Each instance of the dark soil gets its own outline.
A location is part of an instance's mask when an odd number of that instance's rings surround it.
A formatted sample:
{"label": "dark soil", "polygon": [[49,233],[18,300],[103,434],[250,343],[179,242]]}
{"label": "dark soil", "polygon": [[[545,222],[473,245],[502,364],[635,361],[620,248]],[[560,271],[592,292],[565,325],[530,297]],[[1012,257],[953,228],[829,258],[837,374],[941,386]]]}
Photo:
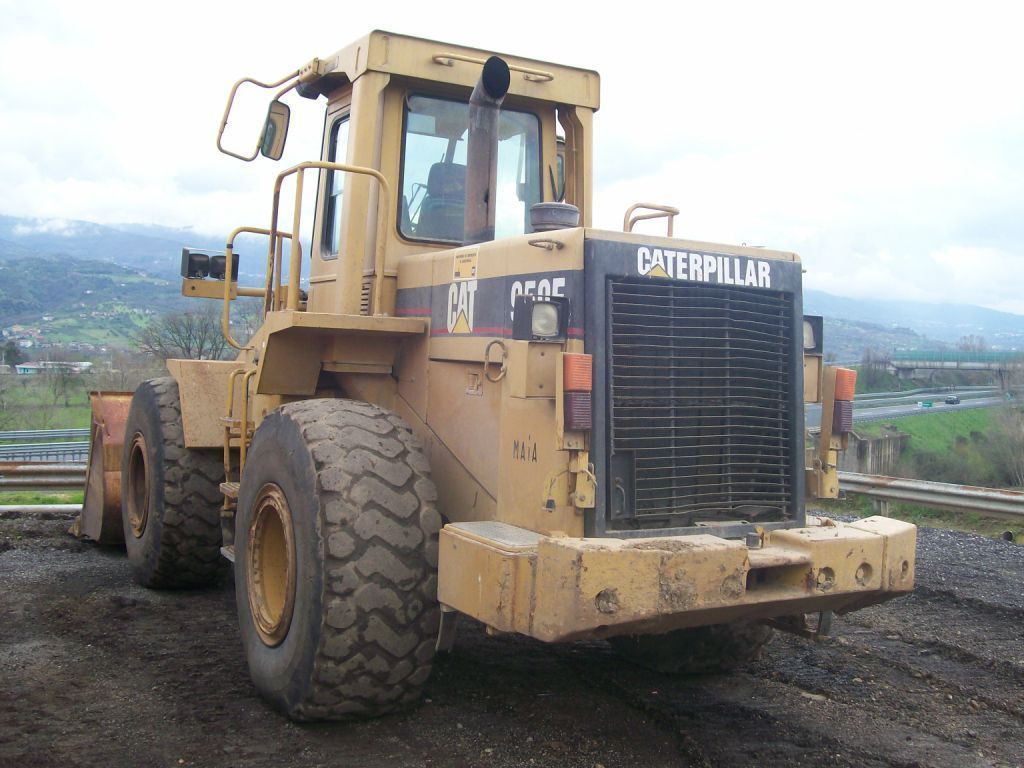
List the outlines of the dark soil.
{"label": "dark soil", "polygon": [[476,624],[464,623],[455,651],[438,662],[422,703],[413,710],[378,720],[310,726],[295,725],[264,706],[249,683],[237,630],[232,584],[197,592],[152,592],[133,584],[124,555],[75,541],[65,533],[67,518],[31,512],[0,518],[0,766],[334,766],[397,768],[404,766],[822,766],[1024,766],[1024,547],[962,533],[921,529],[917,589],[911,596],[836,620],[834,636],[819,644],[779,635],[756,663],[729,675],[694,678],[665,677],[630,665],[615,656],[605,643],[548,646],[518,637],[488,637]]}

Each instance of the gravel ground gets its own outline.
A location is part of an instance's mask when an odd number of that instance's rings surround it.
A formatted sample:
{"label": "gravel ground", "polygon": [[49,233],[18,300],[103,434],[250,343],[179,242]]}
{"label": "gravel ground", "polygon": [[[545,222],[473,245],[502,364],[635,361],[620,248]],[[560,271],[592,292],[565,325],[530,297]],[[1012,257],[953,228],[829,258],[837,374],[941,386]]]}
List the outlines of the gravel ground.
{"label": "gravel ground", "polygon": [[925,529],[920,534],[917,590],[910,596],[836,620],[834,636],[820,644],[778,635],[759,661],[734,674],[699,678],[665,677],[628,665],[601,643],[549,646],[513,636],[489,637],[476,625],[464,626],[454,652],[438,662],[423,704],[409,712],[374,721],[310,726],[295,725],[264,707],[248,681],[236,627],[231,584],[197,593],[149,592],[132,584],[125,557],[67,537],[67,519],[33,512],[0,517],[0,766],[362,766],[544,766],[604,768],[623,766],[1024,766],[1024,547],[965,534]]}

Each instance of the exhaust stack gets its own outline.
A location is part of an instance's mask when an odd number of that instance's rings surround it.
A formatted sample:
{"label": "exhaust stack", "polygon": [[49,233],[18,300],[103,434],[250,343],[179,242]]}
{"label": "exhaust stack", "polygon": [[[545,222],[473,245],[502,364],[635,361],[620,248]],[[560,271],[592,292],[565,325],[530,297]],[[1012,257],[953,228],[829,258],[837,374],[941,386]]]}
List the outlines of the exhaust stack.
{"label": "exhaust stack", "polygon": [[499,57],[492,56],[485,62],[481,76],[473,90],[469,103],[469,129],[467,149],[467,174],[465,190],[464,245],[494,240],[495,218],[496,173],[498,142],[498,122],[501,105],[510,85],[510,72],[507,63]]}

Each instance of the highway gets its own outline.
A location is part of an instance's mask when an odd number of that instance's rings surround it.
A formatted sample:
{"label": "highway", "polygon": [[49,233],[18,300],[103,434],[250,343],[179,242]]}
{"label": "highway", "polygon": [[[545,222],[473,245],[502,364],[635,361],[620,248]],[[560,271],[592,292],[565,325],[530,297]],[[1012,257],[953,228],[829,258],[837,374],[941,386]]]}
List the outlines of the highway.
{"label": "highway", "polygon": [[[917,395],[913,402],[898,402],[906,398],[893,398],[895,402],[891,404],[889,400],[855,401],[854,408],[854,422],[861,422],[891,419],[904,416],[954,410],[964,410],[997,406],[1005,402],[1004,397],[989,395],[967,399],[956,405],[948,405],[943,402],[945,394]],[[817,404],[806,405],[805,414],[806,425],[808,429],[820,427],[821,406]],[[931,408],[922,408],[917,402],[929,400],[934,404]]]}

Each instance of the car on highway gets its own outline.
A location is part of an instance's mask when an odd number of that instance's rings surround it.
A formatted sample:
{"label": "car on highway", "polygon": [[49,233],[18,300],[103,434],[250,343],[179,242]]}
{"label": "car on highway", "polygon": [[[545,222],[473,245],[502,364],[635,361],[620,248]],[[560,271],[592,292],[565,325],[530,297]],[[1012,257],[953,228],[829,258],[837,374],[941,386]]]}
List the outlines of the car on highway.
{"label": "car on highway", "polygon": [[961,403],[960,397],[956,395],[949,395],[944,400],[945,404],[950,405],[956,405]]}

